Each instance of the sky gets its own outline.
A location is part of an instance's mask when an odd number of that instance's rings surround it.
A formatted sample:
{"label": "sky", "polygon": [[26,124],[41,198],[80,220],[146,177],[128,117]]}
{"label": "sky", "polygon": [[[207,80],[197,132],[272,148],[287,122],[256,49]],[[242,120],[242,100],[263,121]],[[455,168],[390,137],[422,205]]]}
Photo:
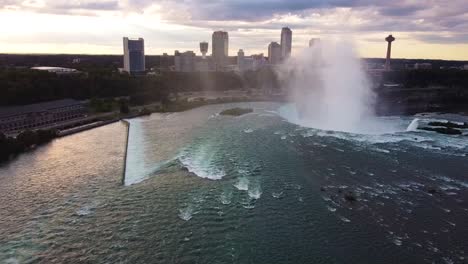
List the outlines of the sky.
{"label": "sky", "polygon": [[199,54],[199,41],[209,41],[211,51],[211,33],[216,30],[229,31],[229,55],[235,55],[240,48],[248,54],[267,53],[267,45],[273,41],[279,42],[281,28],[288,25],[293,31],[293,55],[308,45],[309,38],[348,38],[354,41],[361,57],[385,57],[386,47],[385,37],[391,33],[396,39],[392,47],[392,58],[403,58],[468,60],[468,0],[265,0],[72,0],[0,0],[0,53],[61,53],[84,54],[123,54],[122,37],[143,37],[145,41],[145,51],[149,56],[165,53],[173,54],[175,50],[183,51],[192,50]]}

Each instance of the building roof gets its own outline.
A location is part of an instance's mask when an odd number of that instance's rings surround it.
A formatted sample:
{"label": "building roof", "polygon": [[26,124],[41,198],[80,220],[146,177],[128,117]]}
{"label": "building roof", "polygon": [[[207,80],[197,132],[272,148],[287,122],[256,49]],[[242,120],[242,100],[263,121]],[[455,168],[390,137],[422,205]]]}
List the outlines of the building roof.
{"label": "building roof", "polygon": [[42,66],[38,66],[40,67],[33,67],[30,69],[34,70],[38,70],[51,72],[56,73],[77,73],[79,72],[75,69],[70,68],[56,67]]}
{"label": "building roof", "polygon": [[0,118],[4,118],[6,117],[26,114],[31,113],[41,112],[53,110],[59,108],[67,107],[77,105],[82,105],[79,101],[71,99],[63,99],[61,100],[57,100],[40,103],[33,104],[20,106],[0,107]]}

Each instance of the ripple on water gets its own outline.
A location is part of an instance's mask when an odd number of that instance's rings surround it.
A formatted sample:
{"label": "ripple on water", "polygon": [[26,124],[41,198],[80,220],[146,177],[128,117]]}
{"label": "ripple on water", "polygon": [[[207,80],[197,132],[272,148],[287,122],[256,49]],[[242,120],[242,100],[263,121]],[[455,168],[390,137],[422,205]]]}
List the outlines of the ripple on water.
{"label": "ripple on water", "polygon": [[228,191],[223,191],[220,196],[220,202],[225,205],[227,205],[231,204],[232,196],[232,192]]}
{"label": "ripple on water", "polygon": [[347,223],[351,222],[351,220],[343,216],[338,215],[339,219],[344,222]]}
{"label": "ripple on water", "polygon": [[280,199],[284,197],[284,192],[282,191],[278,192],[272,192],[272,197],[277,198],[275,199]]}

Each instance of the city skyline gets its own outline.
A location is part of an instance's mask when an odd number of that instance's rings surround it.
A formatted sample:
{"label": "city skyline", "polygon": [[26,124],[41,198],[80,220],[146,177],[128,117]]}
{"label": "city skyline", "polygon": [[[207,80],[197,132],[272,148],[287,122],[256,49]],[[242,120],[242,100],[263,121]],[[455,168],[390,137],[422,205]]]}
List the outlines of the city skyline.
{"label": "city skyline", "polygon": [[156,2],[152,1],[121,1],[117,0],[93,1],[53,1],[38,0],[18,1],[10,0],[0,2],[0,23],[16,26],[0,28],[0,53],[58,53],[81,54],[121,54],[121,36],[146,38],[146,55],[158,55],[176,50],[197,50],[200,41],[210,40],[212,32],[218,30],[227,31],[230,37],[229,54],[235,54],[241,48],[248,54],[267,53],[267,44],[278,40],[278,29],[289,26],[293,31],[292,55],[297,54],[299,50],[308,46],[308,41],[312,38],[320,38],[324,39],[342,36],[354,38],[361,57],[375,57],[384,58],[386,49],[383,38],[390,34],[399,37],[393,53],[394,58],[450,59],[455,60],[468,60],[468,8],[463,1],[420,1],[416,3],[412,1],[375,2],[346,0],[340,1],[276,1],[264,0],[253,3],[235,0],[218,3],[194,0],[181,3],[169,1]]}

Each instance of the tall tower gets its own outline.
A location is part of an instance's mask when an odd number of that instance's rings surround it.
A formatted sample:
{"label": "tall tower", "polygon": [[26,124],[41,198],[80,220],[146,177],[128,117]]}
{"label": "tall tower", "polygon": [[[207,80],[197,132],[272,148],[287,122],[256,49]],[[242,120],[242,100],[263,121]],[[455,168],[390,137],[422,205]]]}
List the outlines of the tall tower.
{"label": "tall tower", "polygon": [[287,27],[283,27],[281,33],[281,53],[282,59],[286,59],[290,57],[292,44],[292,30]]}
{"label": "tall tower", "polygon": [[145,59],[144,46],[144,42],[143,38],[134,39],[130,39],[127,37],[123,37],[124,55],[124,71],[132,74],[145,71]]}
{"label": "tall tower", "polygon": [[388,42],[387,49],[387,53],[385,66],[385,70],[388,71],[392,68],[390,66],[391,54],[391,46],[393,41],[395,41],[395,38],[391,35],[384,39]]}
{"label": "tall tower", "polygon": [[207,51],[208,53],[208,43],[206,42],[200,42],[200,52],[202,53],[202,57],[205,58],[206,56]]}
{"label": "tall tower", "polygon": [[223,31],[215,31],[212,36],[212,54],[213,60],[215,64],[216,70],[217,70],[221,68],[227,64],[229,44],[229,40],[228,33]]}
{"label": "tall tower", "polygon": [[268,47],[268,55],[269,63],[272,64],[279,64],[281,61],[281,46],[276,42],[271,42]]}

